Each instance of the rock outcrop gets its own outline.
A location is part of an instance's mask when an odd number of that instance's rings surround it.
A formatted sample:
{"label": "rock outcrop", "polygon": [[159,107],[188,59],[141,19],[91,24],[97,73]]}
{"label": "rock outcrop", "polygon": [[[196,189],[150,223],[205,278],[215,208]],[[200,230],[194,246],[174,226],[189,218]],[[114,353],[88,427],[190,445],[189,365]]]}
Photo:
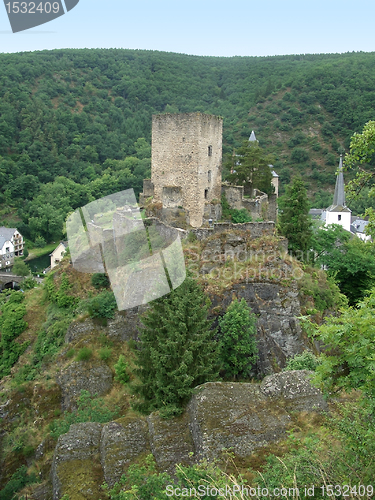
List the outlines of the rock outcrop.
{"label": "rock outcrop", "polygon": [[76,402],[82,390],[86,390],[92,395],[96,395],[101,396],[107,393],[112,387],[112,373],[109,367],[103,362],[97,360],[90,362],[84,362],[74,361],[60,372],[57,377],[57,384],[61,387],[62,395],[62,410],[68,410],[76,407]]}
{"label": "rock outcrop", "polygon": [[310,371],[293,371],[268,376],[260,383],[245,383],[211,382],[198,387],[182,417],[164,421],[156,413],[144,418],[124,418],[107,424],[85,423],[72,425],[68,433],[59,437],[54,455],[52,468],[53,500],[59,500],[63,494],[68,494],[71,500],[95,499],[100,498],[100,484],[105,480],[110,486],[118,481],[129,465],[137,459],[152,452],[160,470],[172,472],[176,463],[190,464],[205,459],[220,458],[222,451],[229,449],[238,457],[247,457],[255,450],[284,437],[292,421],[291,412],[302,410],[308,412],[327,410],[327,405],[318,389],[314,388],[309,381]]}
{"label": "rock outcrop", "polygon": [[306,349],[306,345],[297,317],[301,315],[297,286],[294,281],[286,286],[276,283],[266,282],[260,283],[252,282],[235,284],[218,296],[212,296],[212,307],[225,311],[235,295],[239,300],[244,298],[251,309],[258,317],[257,322],[257,342],[259,354],[259,360],[256,367],[256,375],[261,376],[268,375],[279,371],[285,367],[286,360]]}
{"label": "rock outcrop", "polygon": [[140,322],[139,317],[147,308],[147,306],[139,306],[137,307],[116,313],[114,319],[108,319],[106,325],[100,324],[90,318],[80,321],[73,322],[68,329],[65,338],[65,343],[75,343],[82,339],[91,335],[99,336],[101,332],[105,332],[107,336],[116,341],[138,340]]}

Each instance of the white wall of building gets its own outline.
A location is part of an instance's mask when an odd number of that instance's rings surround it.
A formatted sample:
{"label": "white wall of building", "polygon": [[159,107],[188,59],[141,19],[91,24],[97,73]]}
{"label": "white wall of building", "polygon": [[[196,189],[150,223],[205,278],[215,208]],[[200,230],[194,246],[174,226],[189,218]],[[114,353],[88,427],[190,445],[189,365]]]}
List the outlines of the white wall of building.
{"label": "white wall of building", "polygon": [[350,232],[351,218],[351,211],[345,212],[326,211],[326,223],[327,225],[332,224],[337,224],[341,225],[344,229]]}

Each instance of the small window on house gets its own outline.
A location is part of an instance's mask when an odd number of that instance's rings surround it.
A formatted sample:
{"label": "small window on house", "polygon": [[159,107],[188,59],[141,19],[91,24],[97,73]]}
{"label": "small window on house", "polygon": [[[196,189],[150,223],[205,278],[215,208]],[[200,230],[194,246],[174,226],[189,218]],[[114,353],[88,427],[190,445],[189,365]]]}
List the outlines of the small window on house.
{"label": "small window on house", "polygon": [[341,221],[341,217],[342,217],[340,213],[338,216],[338,221]]}
{"label": "small window on house", "polygon": [[212,156],[212,146],[210,146],[212,145],[208,146],[208,156]]}
{"label": "small window on house", "polygon": [[10,247],[6,247],[6,252],[9,253],[10,251]]}
{"label": "small window on house", "polygon": [[182,141],[185,142],[185,137],[184,138],[183,136]]}
{"label": "small window on house", "polygon": [[210,184],[211,180],[211,172],[209,169],[208,174],[208,181]]}
{"label": "small window on house", "polygon": [[204,195],[205,197],[206,200],[208,196],[208,189],[205,189]]}

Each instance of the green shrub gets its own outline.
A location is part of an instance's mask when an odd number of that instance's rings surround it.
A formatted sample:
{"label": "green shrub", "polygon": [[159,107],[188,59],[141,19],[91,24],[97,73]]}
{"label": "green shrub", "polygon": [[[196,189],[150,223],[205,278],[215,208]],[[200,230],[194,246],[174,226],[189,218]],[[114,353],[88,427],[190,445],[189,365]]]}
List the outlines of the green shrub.
{"label": "green shrub", "polygon": [[37,286],[37,282],[34,278],[30,277],[27,278],[22,281],[22,289],[24,290],[28,290],[32,289]]}
{"label": "green shrub", "polygon": [[195,233],[192,231],[191,231],[188,233],[187,240],[189,243],[193,243],[197,241],[197,237]]}
{"label": "green shrub", "polygon": [[115,297],[113,292],[107,291],[103,291],[102,293],[95,297],[90,300],[88,304],[88,310],[91,317],[98,318],[113,318],[116,310],[117,310],[117,305]]}
{"label": "green shrub", "polygon": [[99,350],[99,356],[101,360],[105,361],[109,359],[111,359],[110,358],[112,354],[112,349],[111,349],[108,347],[104,347]]}
{"label": "green shrub", "polygon": [[71,358],[73,358],[75,354],[75,349],[72,348],[68,350],[66,354],[66,357]]}
{"label": "green shrub", "polygon": [[30,274],[30,270],[29,266],[20,258],[19,257],[15,258],[14,263],[12,268],[12,272],[16,275],[21,276],[27,276]]}
{"label": "green shrub", "polygon": [[43,328],[38,334],[37,340],[34,345],[33,363],[40,367],[42,363],[53,358],[63,344],[67,330],[73,318],[69,311],[65,309],[59,309],[56,304],[49,304],[47,311],[47,321],[43,324]]}
{"label": "green shrub", "polygon": [[78,299],[71,295],[66,294],[72,287],[66,274],[67,273],[63,273],[61,277],[61,281],[59,289],[57,291],[54,279],[56,275],[52,273],[48,274],[44,280],[44,284],[46,296],[50,301],[58,305],[59,308],[69,309],[74,307],[77,303]]}
{"label": "green shrub", "polygon": [[291,161],[295,163],[302,163],[306,162],[309,158],[309,153],[303,148],[297,147],[292,151],[291,156]]}
{"label": "green shrub", "polygon": [[130,377],[128,373],[127,372],[127,364],[123,355],[120,355],[118,362],[114,365],[115,371],[116,373],[115,380],[123,384],[125,384],[129,381]]}
{"label": "green shrub", "polygon": [[309,370],[314,371],[320,363],[320,360],[311,352],[306,350],[301,354],[296,354],[293,358],[289,359],[283,371],[300,370]]}
{"label": "green shrub", "polygon": [[0,492],[0,500],[13,500],[16,498],[15,494],[29,484],[33,484],[39,482],[34,473],[29,475],[27,473],[27,468],[24,464],[13,474],[11,478],[6,485]]}
{"label": "green shrub", "polygon": [[12,291],[10,295],[5,296],[3,305],[1,306],[0,325],[0,332],[1,336],[0,347],[0,378],[9,374],[11,369],[28,346],[28,342],[21,344],[15,341],[19,336],[28,326],[27,322],[23,319],[26,314],[26,308],[23,302],[25,298],[23,292],[16,292]]}
{"label": "green shrub", "polygon": [[43,237],[39,236],[35,238],[35,247],[40,248],[42,248],[46,246],[46,241]]}
{"label": "green shrub", "polygon": [[107,288],[110,286],[110,282],[108,277],[107,274],[103,273],[97,273],[92,275],[91,280],[92,285],[97,289],[103,288]]}
{"label": "green shrub", "polygon": [[65,412],[62,419],[54,421],[50,424],[50,430],[52,437],[57,438],[61,435],[69,431],[70,425],[77,423],[92,422],[106,423],[112,420],[118,415],[119,409],[116,407],[113,411],[108,408],[102,398],[96,398],[96,394],[92,396],[88,391],[82,390],[77,402],[78,409],[74,412]]}
{"label": "green shrub", "polygon": [[78,352],[76,358],[77,361],[87,361],[91,359],[93,354],[92,350],[87,347],[82,347]]}
{"label": "green shrub", "polygon": [[[375,429],[370,407],[364,402],[364,407],[355,403],[341,407],[341,414],[338,418],[330,416],[326,421],[329,432],[320,435],[324,437],[313,436],[300,440],[291,435],[290,439],[294,449],[285,455],[281,459],[273,455],[269,456],[256,484],[262,488],[267,486],[270,490],[282,486],[287,489],[298,487],[302,493],[306,484],[315,486],[315,499],[327,499],[327,488],[323,496],[321,487],[329,485],[349,485],[353,487],[360,484],[365,485],[371,484],[374,476],[375,436]],[[334,495],[337,499],[344,496]],[[364,494],[364,498],[373,496]],[[301,494],[299,498],[305,498]],[[354,498],[358,495],[350,495]]]}
{"label": "green shrub", "polygon": [[235,209],[231,210],[231,218],[233,223],[241,223],[252,222],[252,218],[249,213],[244,207],[243,209],[239,210]]}

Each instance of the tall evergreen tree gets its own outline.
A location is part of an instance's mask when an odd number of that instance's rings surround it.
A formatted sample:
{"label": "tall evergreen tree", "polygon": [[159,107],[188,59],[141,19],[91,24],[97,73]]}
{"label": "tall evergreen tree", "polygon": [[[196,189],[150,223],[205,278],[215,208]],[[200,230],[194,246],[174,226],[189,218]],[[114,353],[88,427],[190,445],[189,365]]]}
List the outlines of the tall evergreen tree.
{"label": "tall evergreen tree", "polygon": [[309,215],[309,203],[307,195],[307,191],[304,183],[300,177],[295,177],[292,182],[286,188],[285,195],[279,199],[279,206],[281,210],[279,214],[279,227],[281,234],[288,238],[288,247],[291,253],[299,257],[306,256],[311,244],[312,232],[312,221]]}
{"label": "tall evergreen tree", "polygon": [[219,344],[220,357],[222,361],[226,376],[234,379],[239,376],[248,376],[251,369],[255,364],[258,358],[258,351],[256,341],[256,335],[257,331],[256,324],[256,316],[251,311],[244,298],[240,301],[235,298],[229,306],[223,318],[219,319],[219,323],[221,332],[221,338]]}
{"label": "tall evergreen tree", "polygon": [[145,413],[159,409],[162,416],[167,417],[179,414],[183,411],[183,405],[190,399],[194,387],[217,377],[217,366],[218,362],[217,347],[214,337],[216,331],[211,328],[211,322],[207,318],[209,302],[196,282],[188,276],[183,283],[168,295],[154,301],[151,308],[142,318],[143,327],[141,331],[140,340],[136,354],[138,367],[136,371],[141,383],[135,386],[135,392],[139,397],[139,401],[134,404],[135,408]]}

